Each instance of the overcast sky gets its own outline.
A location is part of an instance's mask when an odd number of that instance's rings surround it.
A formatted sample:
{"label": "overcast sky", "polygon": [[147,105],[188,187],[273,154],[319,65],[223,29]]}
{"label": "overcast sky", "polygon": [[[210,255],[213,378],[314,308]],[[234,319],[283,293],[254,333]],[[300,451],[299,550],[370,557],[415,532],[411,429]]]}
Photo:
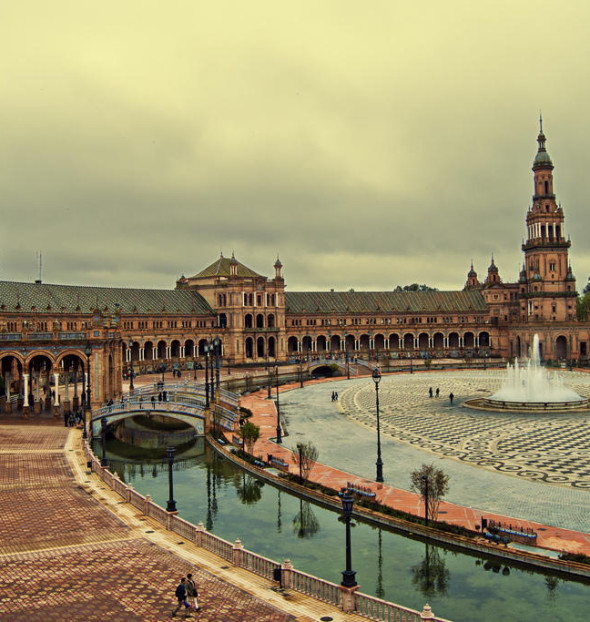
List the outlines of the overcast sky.
{"label": "overcast sky", "polygon": [[181,274],[191,277],[223,253],[270,277],[279,254],[289,290],[387,290],[416,281],[443,289],[462,289],[472,260],[480,277],[485,277],[492,253],[504,281],[516,281],[523,257],[520,248],[533,189],[532,170],[541,110],[548,151],[554,163],[555,192],[565,211],[571,262],[581,291],[590,275],[590,211],[587,207],[590,121],[590,5],[589,1],[449,0],[324,1],[84,0],[0,0],[0,192],[1,212],[0,279],[32,281],[39,276],[37,253],[42,252],[44,283],[170,288]]}

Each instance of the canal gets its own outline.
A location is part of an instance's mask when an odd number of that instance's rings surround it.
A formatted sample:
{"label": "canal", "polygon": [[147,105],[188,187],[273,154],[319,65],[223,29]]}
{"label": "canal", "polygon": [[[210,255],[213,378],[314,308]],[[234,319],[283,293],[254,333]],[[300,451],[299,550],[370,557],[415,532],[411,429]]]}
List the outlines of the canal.
{"label": "canal", "polygon": [[[585,619],[590,593],[590,585],[467,554],[353,520],[352,539],[352,565],[362,592],[420,610],[427,601],[437,615],[458,622],[474,620],[536,622],[539,618],[567,622]],[[246,548],[280,562],[288,557],[295,568],[339,584],[345,564],[344,525],[338,513],[324,509],[278,489],[247,474],[214,452],[201,437],[178,448],[174,468],[174,494],[180,516],[194,523],[202,522],[208,530],[229,541],[240,538]],[[141,449],[111,439],[106,446],[110,469],[143,494],[150,494],[159,505],[165,507],[168,496],[168,479],[165,449]],[[102,455],[98,443],[94,453]]]}

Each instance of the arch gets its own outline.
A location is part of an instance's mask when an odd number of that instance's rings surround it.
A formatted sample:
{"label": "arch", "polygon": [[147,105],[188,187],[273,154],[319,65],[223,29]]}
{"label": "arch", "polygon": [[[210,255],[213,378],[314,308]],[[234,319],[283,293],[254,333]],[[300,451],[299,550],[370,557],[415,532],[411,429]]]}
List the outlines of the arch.
{"label": "arch", "polygon": [[[27,361],[26,366],[26,371],[29,375],[29,386],[28,405],[34,408],[35,413],[39,413],[44,409],[50,409],[52,400],[52,391],[51,386],[53,382],[52,373],[54,363],[51,356],[41,351],[33,353]],[[80,372],[83,383],[84,377],[85,363],[81,363]]]}
{"label": "arch", "polygon": [[468,331],[470,332],[465,332],[463,338],[464,347],[469,349],[473,349],[475,345],[475,338],[473,332]]}
{"label": "arch", "polygon": [[370,344],[369,335],[367,334],[363,334],[360,336],[359,343],[359,347],[361,351],[366,351],[367,353],[370,349]]}
{"label": "arch", "polygon": [[268,340],[268,356],[271,358],[276,358],[276,341],[274,336],[270,336]]}
{"label": "arch", "polygon": [[342,348],[341,341],[341,337],[338,335],[332,335],[334,336],[330,336],[330,350],[333,351],[338,351]]}
{"label": "arch", "polygon": [[451,349],[458,349],[459,347],[459,336],[457,332],[451,332],[448,337],[448,342],[450,350]]}
{"label": "arch", "polygon": [[180,344],[179,340],[175,339],[171,342],[170,353],[172,358],[180,358]]}
{"label": "arch", "polygon": [[290,355],[299,353],[298,352],[298,341],[297,337],[293,336],[292,336],[288,338],[287,343],[287,351]]}
{"label": "arch", "polygon": [[244,320],[244,325],[245,329],[252,329],[253,327],[253,318],[252,314],[246,314]]}
{"label": "arch", "polygon": [[444,349],[444,337],[442,333],[438,332],[433,335],[433,346],[435,351],[442,352]]}
{"label": "arch", "polygon": [[259,337],[257,338],[256,347],[256,352],[257,358],[264,358],[265,354],[266,346],[264,337]]}
{"label": "arch", "polygon": [[205,356],[205,346],[209,344],[207,339],[200,339],[198,343],[198,355],[201,356]]}
{"label": "arch", "polygon": [[316,340],[316,344],[317,352],[323,354],[325,354],[327,350],[327,340],[325,336],[323,335],[319,335]]}
{"label": "arch", "polygon": [[353,335],[347,334],[346,336],[345,334],[344,345],[346,350],[350,353],[355,351],[355,338]]}
{"label": "arch", "polygon": [[561,335],[556,338],[555,345],[556,358],[560,359],[564,359],[568,357],[568,353],[567,340],[566,336]]}
{"label": "arch", "polygon": [[409,333],[405,333],[403,337],[403,348],[406,350],[412,351],[414,348],[414,335]]}
{"label": "arch", "polygon": [[268,328],[275,328],[275,315],[273,314],[269,314],[267,318],[267,324]]}
{"label": "arch", "polygon": [[149,340],[144,343],[143,348],[144,346],[144,360],[150,361],[154,360],[155,356],[154,343],[150,340]]}
{"label": "arch", "polygon": [[312,350],[312,340],[310,336],[309,335],[305,335],[302,339],[301,344],[302,342],[302,350],[305,355],[309,355]]}
{"label": "arch", "polygon": [[380,333],[375,335],[374,340],[374,344],[376,349],[380,350],[384,350],[385,348],[385,338],[383,334]]}
{"label": "arch", "polygon": [[264,315],[259,313],[259,314],[256,315],[256,328],[260,328],[261,329],[265,327],[264,316]]}
{"label": "arch", "polygon": [[228,322],[226,313],[220,313],[218,317],[218,324],[219,328],[227,328]]}
{"label": "arch", "polygon": [[191,339],[187,339],[184,344],[185,354],[185,359],[188,358],[194,358],[195,356],[194,352],[195,354],[194,341]]}
{"label": "arch", "polygon": [[389,348],[390,352],[391,350],[398,351],[400,348],[400,336],[396,333],[392,333],[389,337]]}
{"label": "arch", "polygon": [[479,346],[483,348],[489,348],[490,346],[490,336],[488,332],[487,331],[483,331],[479,333],[478,341],[479,339]]}
{"label": "arch", "polygon": [[429,335],[426,333],[420,333],[418,337],[418,349],[422,352],[428,352],[429,350]]}
{"label": "arch", "polygon": [[157,358],[160,359],[165,359],[167,358],[166,347],[167,343],[163,340],[158,341],[157,350]]}
{"label": "arch", "polygon": [[252,337],[248,337],[245,342],[245,355],[247,359],[253,359],[254,342]]}

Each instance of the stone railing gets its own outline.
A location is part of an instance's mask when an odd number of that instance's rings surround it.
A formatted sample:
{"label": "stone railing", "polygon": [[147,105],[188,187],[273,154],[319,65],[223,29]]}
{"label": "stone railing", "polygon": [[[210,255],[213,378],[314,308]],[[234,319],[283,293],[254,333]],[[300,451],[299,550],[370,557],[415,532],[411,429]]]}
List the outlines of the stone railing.
{"label": "stone railing", "polygon": [[131,485],[127,485],[105,467],[100,467],[100,462],[90,449],[88,442],[84,441],[84,452],[93,472],[97,473],[103,482],[134,507],[166,528],[198,546],[222,558],[237,568],[245,569],[270,580],[279,580],[283,588],[290,589],[339,608],[346,613],[355,613],[370,620],[378,622],[421,622],[425,620],[432,622],[450,622],[434,616],[428,604],[419,612],[358,592],[358,586],[351,588],[336,584],[294,569],[288,559],[281,564],[250,551],[244,549],[239,539],[232,543],[206,531],[201,522],[196,526],[177,516],[176,512],[169,512],[153,502],[150,495],[143,496],[134,490]]}

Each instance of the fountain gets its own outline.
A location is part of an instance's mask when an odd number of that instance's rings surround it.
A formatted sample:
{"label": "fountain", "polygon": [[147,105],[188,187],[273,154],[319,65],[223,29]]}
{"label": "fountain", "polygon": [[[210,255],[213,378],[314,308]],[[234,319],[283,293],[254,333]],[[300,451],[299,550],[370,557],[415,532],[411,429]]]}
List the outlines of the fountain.
{"label": "fountain", "polygon": [[589,407],[589,400],[579,395],[572,390],[564,386],[561,377],[556,373],[550,373],[541,365],[540,356],[539,338],[536,333],[533,340],[532,355],[525,366],[520,366],[517,358],[514,365],[507,364],[506,376],[500,389],[491,396],[480,401],[479,406],[488,409],[527,411],[559,411],[584,410]]}

